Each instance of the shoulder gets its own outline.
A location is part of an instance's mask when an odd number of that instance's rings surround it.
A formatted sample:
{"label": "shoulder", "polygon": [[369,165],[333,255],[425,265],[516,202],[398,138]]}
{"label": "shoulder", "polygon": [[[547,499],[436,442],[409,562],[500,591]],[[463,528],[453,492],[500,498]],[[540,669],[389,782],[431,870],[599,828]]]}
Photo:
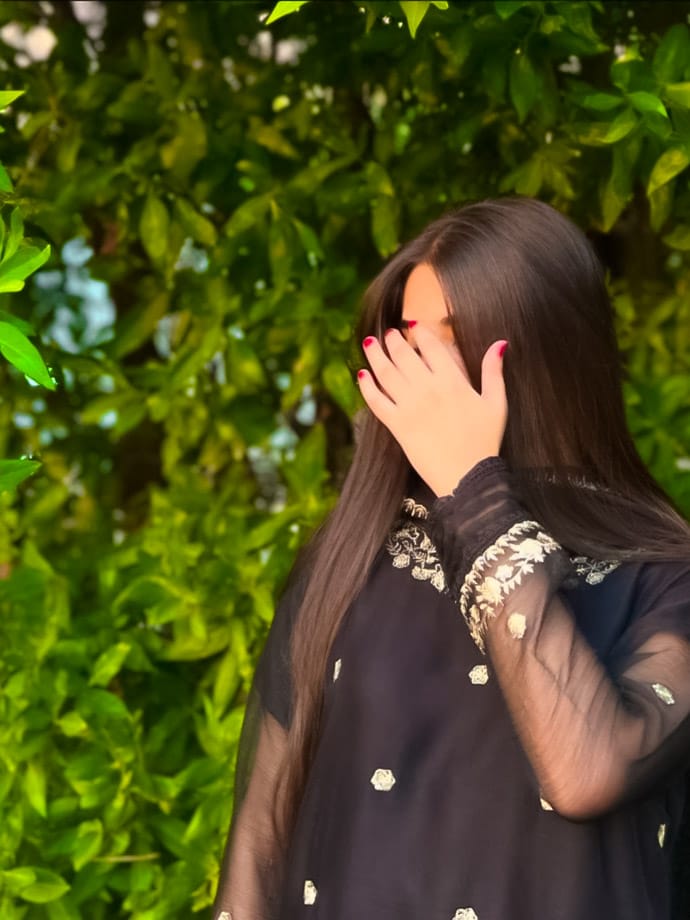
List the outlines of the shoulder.
{"label": "shoulder", "polygon": [[648,561],[637,564],[637,572],[634,584],[631,621],[629,627],[629,638],[637,646],[655,633],[672,633],[690,640],[690,561]]}

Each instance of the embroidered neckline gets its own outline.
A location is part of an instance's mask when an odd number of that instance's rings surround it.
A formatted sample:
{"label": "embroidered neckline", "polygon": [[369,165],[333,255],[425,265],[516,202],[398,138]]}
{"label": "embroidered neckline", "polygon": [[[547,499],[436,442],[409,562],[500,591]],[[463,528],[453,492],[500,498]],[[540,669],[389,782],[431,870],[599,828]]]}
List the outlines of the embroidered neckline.
{"label": "embroidered neckline", "polygon": [[[586,583],[590,585],[600,584],[608,574],[620,566],[621,560],[600,559],[582,554],[568,554],[578,576],[583,576]],[[429,517],[429,510],[424,503],[411,496],[405,496],[402,501],[401,508],[405,515],[415,519],[424,520]],[[432,565],[438,580],[437,559],[434,551],[434,557]]]}

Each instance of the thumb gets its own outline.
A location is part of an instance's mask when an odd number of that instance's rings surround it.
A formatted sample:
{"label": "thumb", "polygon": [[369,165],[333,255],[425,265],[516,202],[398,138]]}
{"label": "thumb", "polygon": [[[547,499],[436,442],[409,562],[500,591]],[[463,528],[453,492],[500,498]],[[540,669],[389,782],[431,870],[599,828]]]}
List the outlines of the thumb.
{"label": "thumb", "polygon": [[491,345],[487,350],[482,360],[481,375],[481,395],[489,400],[497,407],[504,407],[506,402],[506,393],[503,372],[503,355],[508,344],[507,340],[499,340]]}

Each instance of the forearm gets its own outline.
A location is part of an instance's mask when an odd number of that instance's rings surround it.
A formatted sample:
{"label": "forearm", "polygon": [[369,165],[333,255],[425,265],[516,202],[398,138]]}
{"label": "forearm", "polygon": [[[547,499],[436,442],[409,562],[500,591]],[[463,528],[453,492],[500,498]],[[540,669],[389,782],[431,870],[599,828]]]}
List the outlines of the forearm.
{"label": "forearm", "polygon": [[568,553],[525,511],[512,491],[509,472],[499,458],[489,458],[476,466],[451,495],[438,499],[431,507],[427,522],[454,599],[479,649],[486,653],[544,797],[555,810],[575,819],[592,817],[610,809],[637,793],[684,757],[690,705],[690,644],[683,637],[662,633],[652,636],[629,662],[629,667],[614,681],[579,628],[574,615],[560,590],[574,572]]}

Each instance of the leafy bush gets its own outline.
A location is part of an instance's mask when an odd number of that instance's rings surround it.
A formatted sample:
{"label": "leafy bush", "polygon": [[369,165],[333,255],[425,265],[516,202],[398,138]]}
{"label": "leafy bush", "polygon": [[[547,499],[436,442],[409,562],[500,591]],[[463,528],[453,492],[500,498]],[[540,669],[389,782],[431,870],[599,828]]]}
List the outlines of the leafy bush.
{"label": "leafy bush", "polygon": [[22,292],[4,291],[2,322],[37,335],[58,387],[40,395],[20,369],[0,362],[0,456],[38,458],[41,471],[17,489],[0,494],[0,758],[0,916],[5,920],[69,920],[126,917],[160,920],[209,914],[231,805],[233,760],[248,684],[294,552],[334,502],[352,447],[351,416],[361,403],[353,378],[362,354],[348,343],[361,289],[395,247],[454,202],[513,191],[542,198],[572,216],[593,237],[606,264],[629,375],[625,391],[631,426],[645,461],[686,512],[690,511],[690,37],[686,3],[487,2],[483,3],[309,2],[266,23],[270,3],[146,3],[0,5],[5,84],[26,87],[0,140],[0,191],[13,179],[30,233],[49,240],[55,255]]}

